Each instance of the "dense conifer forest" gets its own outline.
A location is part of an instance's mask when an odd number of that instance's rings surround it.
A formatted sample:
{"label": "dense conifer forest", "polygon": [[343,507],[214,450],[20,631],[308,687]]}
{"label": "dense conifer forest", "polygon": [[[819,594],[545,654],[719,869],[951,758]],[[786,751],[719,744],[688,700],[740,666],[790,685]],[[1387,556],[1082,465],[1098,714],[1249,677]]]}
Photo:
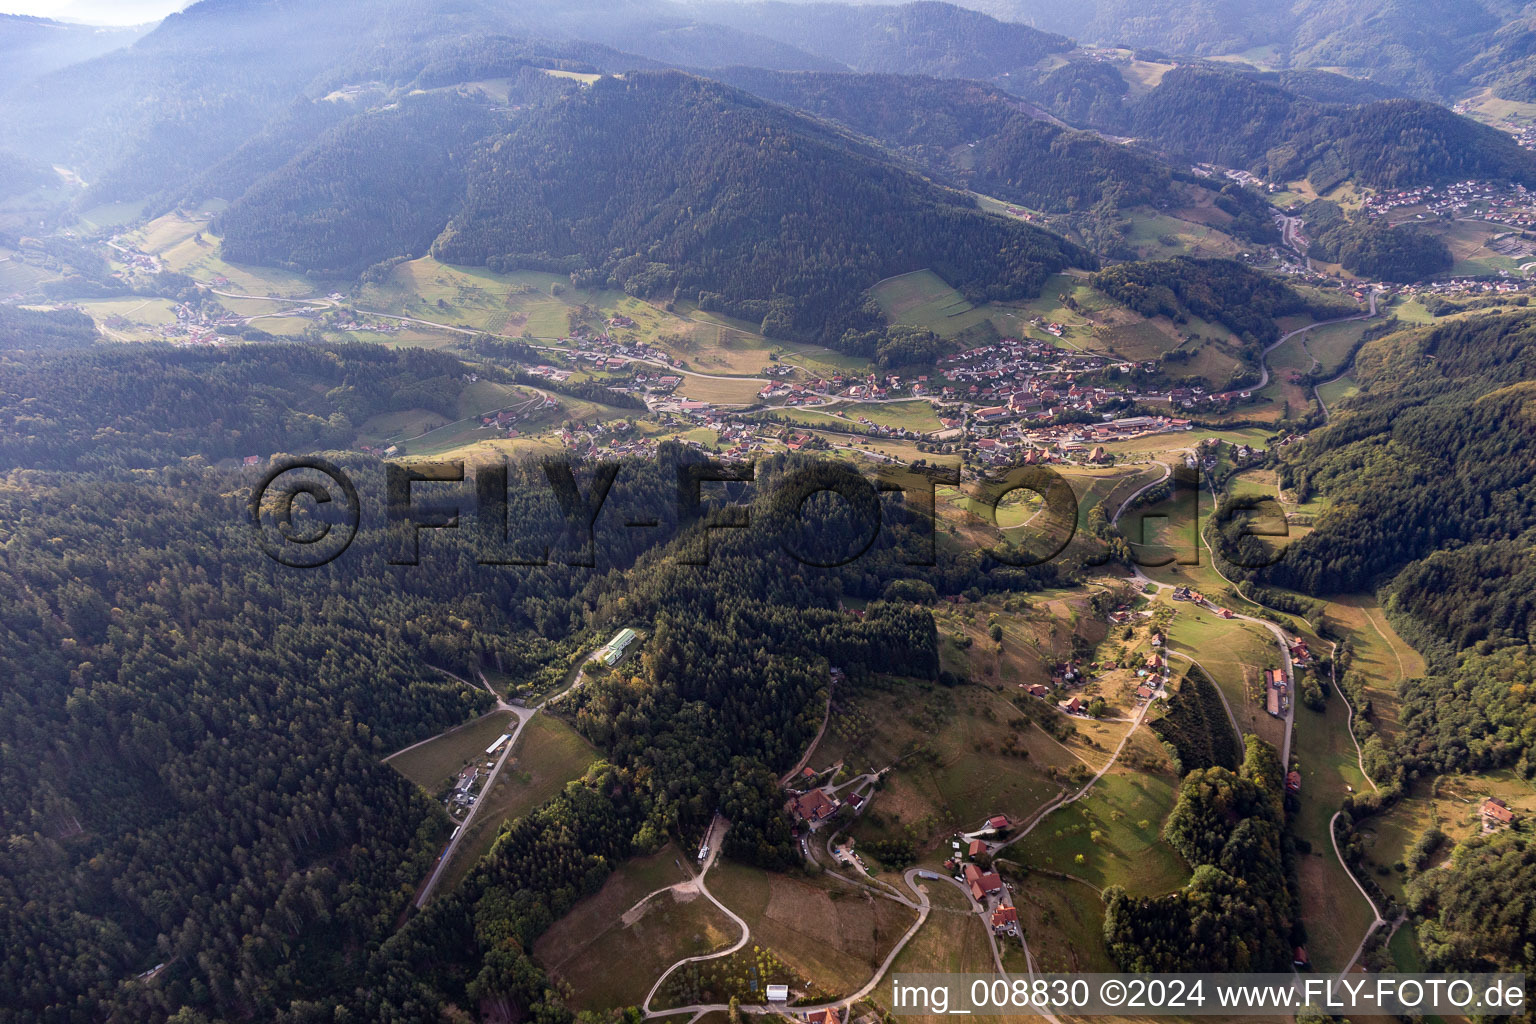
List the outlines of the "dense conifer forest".
{"label": "dense conifer forest", "polygon": [[467,203],[435,244],[434,253],[445,261],[484,264],[494,269],[567,270],[583,281],[619,287],[636,295],[675,296],[761,323],[766,335],[840,344],[845,333],[879,326],[878,314],[861,307],[859,296],[871,285],[892,274],[929,267],[974,300],[1032,296],[1050,272],[1091,259],[1075,246],[1042,230],[982,215],[968,200],[891,166],[876,151],[852,144],[826,128],[733,90],[680,74],[638,74],[606,80],[539,113],[474,162]]}
{"label": "dense conifer forest", "polygon": [[355,344],[335,347],[290,343],[199,349],[154,345],[77,347],[85,332],[81,314],[48,316],[49,334],[32,329],[24,311],[0,312],[0,330],[13,315],[25,319],[25,342],[32,346],[56,337],[62,350],[39,356],[0,358],[0,464],[7,468],[69,469],[150,468],[195,455],[209,460],[350,445],[362,421],[380,412],[428,409],[454,419],[467,368],[456,359],[440,353]]}

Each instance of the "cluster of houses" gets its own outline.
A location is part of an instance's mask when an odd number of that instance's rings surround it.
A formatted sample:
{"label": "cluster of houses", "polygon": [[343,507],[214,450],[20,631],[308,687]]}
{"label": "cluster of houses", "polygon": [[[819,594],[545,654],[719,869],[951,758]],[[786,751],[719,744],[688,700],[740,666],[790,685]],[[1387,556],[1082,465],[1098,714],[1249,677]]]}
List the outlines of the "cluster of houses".
{"label": "cluster of houses", "polygon": [[657,371],[651,372],[640,371],[635,374],[630,389],[630,391],[656,395],[669,395],[682,383],[683,377],[673,374],[668,374]]}
{"label": "cluster of houses", "polygon": [[641,459],[653,457],[657,446],[656,440],[637,431],[634,424],[628,420],[600,421],[589,424],[582,420],[576,420],[563,427],[558,436],[564,448],[581,457],[630,457]]}
{"label": "cluster of houses", "polygon": [[1529,284],[1515,280],[1482,280],[1470,278],[1454,278],[1419,286],[1412,286],[1405,290],[1413,294],[1423,293],[1427,294],[1459,296],[1468,295],[1512,294],[1528,290]]}
{"label": "cluster of houses", "polygon": [[1465,216],[1477,211],[1486,220],[1523,227],[1536,226],[1536,196],[1523,185],[1474,180],[1467,180],[1448,185],[1382,191],[1368,197],[1363,205],[1367,213],[1384,215],[1393,210],[1413,213],[1416,220],[1440,215]]}
{"label": "cluster of houses", "polygon": [[1170,432],[1192,430],[1192,422],[1188,419],[1166,416],[1137,416],[1090,424],[1057,424],[1041,427],[1033,427],[1020,423],[994,430],[987,436],[975,437],[966,448],[975,460],[984,465],[1042,464],[1072,462],[1100,465],[1111,461],[1104,444]]}
{"label": "cluster of houses", "polygon": [[996,840],[1011,824],[1006,814],[990,816],[979,830],[954,837],[951,843],[953,855],[944,862],[944,867],[954,879],[966,887],[989,921],[994,933],[1021,936],[1017,909],[1013,904],[1010,891],[999,875],[983,857],[989,857],[996,849]]}
{"label": "cluster of houses", "polygon": [[[564,343],[578,346],[568,354],[577,364],[588,364],[596,371],[612,373],[622,372],[634,362],[652,363],[665,367],[681,367],[683,363],[664,350],[638,341],[616,341],[606,331],[599,335],[588,335],[584,329],[578,329],[568,338],[560,339]],[[619,319],[628,320],[628,318],[615,318],[610,324]]]}
{"label": "cluster of houses", "polygon": [[[819,406],[835,401],[877,401],[925,397],[939,404],[967,407],[970,424],[979,428],[1018,421],[1050,422],[1065,413],[1105,414],[1109,410],[1135,403],[1167,403],[1178,409],[1217,406],[1253,396],[1249,391],[1210,392],[1199,385],[1147,392],[1112,380],[1086,380],[1109,369],[1119,374],[1157,373],[1157,361],[1134,363],[1094,354],[1065,351],[1039,340],[1008,338],[940,359],[934,376],[875,373],[793,381],[776,374],[758,393],[758,401],[788,407]],[[952,418],[943,423],[942,434],[964,428],[966,419]],[[1063,329],[1060,324],[1042,322],[1041,329],[1051,334]],[[915,432],[891,431],[892,435],[919,436]]]}
{"label": "cluster of houses", "polygon": [[507,438],[517,438],[520,432],[514,428],[516,424],[556,414],[561,410],[561,404],[554,396],[544,395],[541,401],[534,403],[525,403],[516,410],[505,409],[483,415],[481,419],[481,425],[504,431]]}

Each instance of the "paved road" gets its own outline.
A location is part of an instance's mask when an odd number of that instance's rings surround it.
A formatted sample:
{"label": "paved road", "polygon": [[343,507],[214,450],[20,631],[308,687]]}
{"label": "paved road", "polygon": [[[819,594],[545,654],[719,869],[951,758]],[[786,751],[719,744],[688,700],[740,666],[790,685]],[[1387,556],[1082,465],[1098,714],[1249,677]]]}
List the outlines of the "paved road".
{"label": "paved road", "polygon": [[1337,674],[1336,657],[1338,644],[1333,640],[1330,656],[1330,669],[1332,685],[1344,701],[1348,712],[1347,722],[1350,735],[1357,751],[1357,763],[1361,774],[1374,791],[1379,792],[1379,788],[1366,770],[1363,760],[1363,750],[1355,733],[1353,726],[1355,711],[1352,703],[1339,684]]}
{"label": "paved road", "polygon": [[741,928],[741,937],[729,947],[706,954],[684,958],[671,965],[654,983],[641,1005],[646,1017],[669,1015],[682,1012],[700,1013],[708,1009],[729,1009],[725,1006],[707,1008],[702,1006],[656,1011],[651,1009],[651,1003],[667,978],[679,968],[687,964],[729,956],[744,947],[750,939],[750,927],[746,921],[725,905],[707,889],[706,874],[718,858],[723,839],[729,824],[717,815],[712,820],[707,836],[710,852],[698,875],[694,877],[695,889]]}
{"label": "paved road", "polygon": [[[511,712],[517,719],[516,725],[481,790],[481,798],[472,805],[464,820],[450,839],[415,901],[417,909],[425,906],[447,867],[493,789],[500,774],[516,746],[523,728],[539,710],[580,686],[585,681],[584,666],[599,656],[597,651],[583,661],[572,684],[536,705],[528,707],[521,707],[505,702],[481,675],[481,685],[496,698],[498,710]],[[468,685],[473,685],[459,677],[453,676]]]}
{"label": "paved road", "polygon": [[[904,879],[917,898],[915,905],[919,917],[895,945],[867,983],[856,992],[834,1001],[792,1007],[795,1013],[806,1013],[829,1009],[841,1010],[862,1000],[872,993],[889,970],[896,958],[927,920],[932,909],[927,893],[918,886],[916,879],[919,869],[913,868],[905,872]],[[649,1007],[650,1001],[661,984],[659,980],[642,1006],[647,1018],[686,1014],[695,1016],[711,1012],[727,1012],[730,1008],[728,1004],[697,1004],[655,1011]],[[738,1009],[744,1013],[779,1014],[786,1008],[765,1005],[741,1005]],[[723,951],[703,957],[688,958],[674,965],[663,976],[662,980],[680,965],[697,960],[726,955],[747,941],[745,934],[740,944],[729,951]],[[958,885],[953,879],[942,875],[951,883]],[[969,891],[962,888],[969,900]]]}
{"label": "paved road", "polygon": [[[1234,618],[1256,623],[1269,631],[1275,636],[1291,699],[1287,710],[1284,739],[1281,754],[1282,765],[1288,766],[1296,704],[1296,691],[1293,668],[1285,635],[1281,627],[1267,620],[1234,612]],[[1198,534],[1199,541],[1206,549],[1211,558],[1211,567],[1223,580],[1236,589],[1236,584],[1222,572],[1203,528]],[[1146,490],[1163,481],[1156,481],[1140,489],[1123,503],[1112,521],[1116,523],[1133,500]],[[1141,567],[1133,564],[1132,570],[1136,578],[1145,584],[1154,582],[1142,572]],[[1215,611],[1215,606],[1207,602],[1204,607]],[[1213,501],[1217,497],[1211,484]]]}
{"label": "paved road", "polygon": [[1259,390],[1266,386],[1270,377],[1267,362],[1268,355],[1292,338],[1306,333],[1317,328],[1334,324],[1372,318],[1376,316],[1378,292],[1374,288],[1370,294],[1369,312],[1313,323],[1284,334],[1280,339],[1263,350],[1260,358],[1261,378],[1259,382],[1252,390]]}
{"label": "paved road", "polygon": [[1343,811],[1338,811],[1331,817],[1329,824],[1330,838],[1335,854],[1344,870],[1371,908],[1374,919],[1351,958],[1340,972],[1340,977],[1348,973],[1362,954],[1365,947],[1376,930],[1387,923],[1371,896],[1350,868],[1342,855],[1338,845],[1335,827],[1339,818],[1343,816]]}
{"label": "paved road", "polygon": [[1085,796],[1091,789],[1113,766],[1149,710],[1157,702],[1155,697],[1139,709],[1135,718],[1106,763],[1077,791],[1069,795],[1059,796],[1038,810],[1027,826],[1010,838],[997,846],[996,851],[1001,851],[1025,838],[1049,813],[1063,806],[1076,802]]}

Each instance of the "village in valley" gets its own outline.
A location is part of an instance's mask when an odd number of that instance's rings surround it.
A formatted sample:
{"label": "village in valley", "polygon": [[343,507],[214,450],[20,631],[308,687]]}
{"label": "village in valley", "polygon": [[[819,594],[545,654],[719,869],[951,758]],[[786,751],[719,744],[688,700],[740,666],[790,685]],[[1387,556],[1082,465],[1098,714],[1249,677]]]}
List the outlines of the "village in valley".
{"label": "village in valley", "polygon": [[[1161,834],[1185,771],[1196,764],[1236,766],[1250,738],[1275,748],[1296,830],[1308,943],[1294,950],[1296,967],[1343,973],[1361,963],[1411,965],[1418,952],[1377,909],[1402,889],[1392,869],[1417,822],[1403,819],[1360,841],[1378,881],[1365,897],[1338,846],[1330,817],[1342,799],[1374,789],[1354,715],[1367,704],[1392,714],[1397,686],[1424,666],[1371,600],[1335,599],[1279,610],[1225,575],[1212,553],[1211,516],[1228,497],[1260,498],[1287,537],[1305,536],[1327,503],[1285,491],[1268,455],[1304,440],[1350,392],[1353,355],[1386,317],[1432,324],[1435,298],[1527,297],[1520,268],[1403,286],[1347,278],[1314,265],[1294,224],[1284,246],[1246,258],[1341,302],[1339,320],[1286,319],[1266,344],[1199,318],[1142,317],[1093,288],[1086,273],[1059,273],[1029,302],[972,304],[930,270],[895,276],[870,290],[894,324],[933,333],[940,353],[925,364],[887,366],[823,346],[769,339],[754,325],[681,304],[574,285],[567,275],[503,274],[416,258],[355,287],[222,263],[205,211],[177,211],[100,241],[125,284],[184,274],[182,294],[68,299],[116,342],[214,346],[296,340],[440,349],[466,363],[454,410],[411,409],[356,423],[352,450],[391,460],[491,460],[568,453],[584,458],[652,460],[667,443],[733,462],[812,452],[862,467],[901,466],[935,476],[937,549],[948,559],[1029,538],[1040,496],[988,502],[983,486],[1021,467],[1049,466],[1071,486],[1078,510],[1065,544],[1096,567],[1129,550],[1138,567],[1090,571],[1085,581],[1023,594],[954,594],[933,602],[943,682],[890,675],[854,680],[828,665],[822,731],[773,792],[799,856],[785,871],[753,871],[720,856],[732,824],[718,813],[695,849],[672,840],[617,871],[539,939],[533,951],[575,1007],[638,1006],[648,1016],[731,1003],[818,1024],[879,1024],[889,1009],[868,986],[889,971],[1033,972],[1113,970],[1103,937],[1103,893],[1161,896],[1186,884],[1190,869]],[[574,659],[562,684],[534,694],[485,675],[496,710],[384,759],[445,809],[454,827],[415,898],[417,907],[466,876],[502,826],[583,776],[599,754],[562,716],[560,698],[594,675],[623,672],[647,641],[639,622]],[[1524,259],[1534,210],[1524,189],[1466,183],[1363,198],[1366,215],[1456,225],[1475,218],[1501,258]],[[1514,786],[1491,793],[1471,779],[1434,807],[1449,830],[1471,836],[1520,826],[1536,809]],[[846,599],[839,614],[864,617],[869,601]],[[1271,184],[1208,168],[1274,194]],[[615,965],[594,979],[593,957]]]}

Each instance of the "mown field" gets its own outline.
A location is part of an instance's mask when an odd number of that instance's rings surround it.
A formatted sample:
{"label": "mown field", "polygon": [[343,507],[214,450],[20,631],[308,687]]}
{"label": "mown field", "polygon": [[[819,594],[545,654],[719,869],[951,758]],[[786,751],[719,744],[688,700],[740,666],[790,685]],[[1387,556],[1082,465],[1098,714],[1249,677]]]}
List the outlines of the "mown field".
{"label": "mown field", "polygon": [[555,979],[572,990],[572,1008],[597,1010],[639,1004],[662,972],[679,958],[706,953],[736,941],[739,928],[700,894],[664,892],[642,903],[648,895],[689,878],[680,865],[683,855],[670,844],[655,854],[624,863],[607,880],[599,892],[579,902],[572,911],[546,931],[535,944],[533,954]]}
{"label": "mown field", "polygon": [[707,878],[712,893],[750,924],[753,944],[769,949],[797,973],[828,993],[848,994],[863,986],[915,921],[916,912],[896,902],[853,890],[834,880],[821,882],[724,862],[716,865]]}
{"label": "mown field", "polygon": [[438,736],[422,745],[388,758],[387,763],[428,793],[437,794],[468,764],[484,758],[484,750],[502,734],[511,730],[514,723],[511,712],[495,711]]}
{"label": "mown field", "polygon": [[1099,889],[1118,884],[1134,895],[1156,895],[1177,889],[1190,876],[1186,863],[1159,837],[1162,823],[1172,809],[1177,787],[1172,777],[1116,770],[1105,774],[1083,798],[1049,813],[1023,841],[1002,856],[1079,878]]}
{"label": "mown field", "polygon": [[1013,723],[1023,716],[996,692],[984,687],[967,687],[959,691],[936,691],[903,681],[886,693],[867,694],[847,704],[838,699],[827,733],[811,764],[818,769],[842,761],[850,774],[891,768],[868,807],[850,830],[861,845],[880,840],[911,839],[919,850],[933,847],[956,828],[975,828],[988,816],[1002,812],[1018,819],[1034,811],[1061,790],[1050,774],[1068,772],[1076,762],[1074,754],[1037,728]]}
{"label": "mown field", "polygon": [[1346,706],[1336,693],[1322,714],[1298,705],[1293,733],[1292,757],[1302,775],[1299,813],[1291,824],[1296,835],[1310,844],[1310,853],[1299,858],[1298,871],[1302,897],[1302,916],[1308,932],[1308,951],[1315,967],[1321,971],[1342,971],[1375,916],[1336,857],[1330,840],[1329,821],[1349,792],[1370,789],[1357,765],[1356,752],[1348,731]]}
{"label": "mown field", "polygon": [[502,770],[493,789],[481,795],[482,804],[473,824],[460,840],[454,859],[445,871],[443,883],[449,887],[455,886],[491,847],[502,824],[529,812],[549,800],[569,782],[581,777],[597,757],[595,749],[562,720],[548,714],[537,714],[524,726],[512,756]]}
{"label": "mown field", "polygon": [[1283,744],[1284,722],[1269,715],[1264,705],[1263,670],[1280,666],[1279,649],[1273,635],[1258,625],[1240,620],[1227,620],[1210,611],[1179,603],[1173,606],[1179,609],[1169,628],[1168,647],[1176,664],[1185,661],[1179,655],[1194,659],[1221,690],[1241,729],[1246,733],[1256,735],[1280,750]]}

